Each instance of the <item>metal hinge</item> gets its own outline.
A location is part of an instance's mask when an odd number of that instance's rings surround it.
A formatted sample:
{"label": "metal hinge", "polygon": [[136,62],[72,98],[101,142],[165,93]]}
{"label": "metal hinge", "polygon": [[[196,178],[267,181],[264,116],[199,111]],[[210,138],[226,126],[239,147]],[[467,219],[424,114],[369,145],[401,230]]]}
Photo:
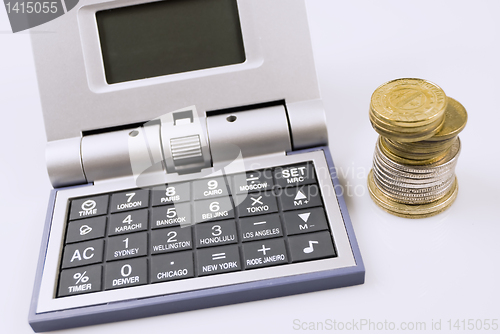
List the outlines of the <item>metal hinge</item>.
{"label": "metal hinge", "polygon": [[135,129],[119,130],[50,142],[47,147],[47,165],[50,178],[54,187],[59,187],[93,182],[121,177],[134,176],[145,173],[177,173],[182,174],[198,172],[205,168],[225,164],[237,158],[246,158],[274,154],[284,154],[292,150],[327,144],[327,134],[323,108],[320,100],[290,104],[273,106],[207,116],[203,113],[199,114],[194,106],[189,107],[166,114]]}

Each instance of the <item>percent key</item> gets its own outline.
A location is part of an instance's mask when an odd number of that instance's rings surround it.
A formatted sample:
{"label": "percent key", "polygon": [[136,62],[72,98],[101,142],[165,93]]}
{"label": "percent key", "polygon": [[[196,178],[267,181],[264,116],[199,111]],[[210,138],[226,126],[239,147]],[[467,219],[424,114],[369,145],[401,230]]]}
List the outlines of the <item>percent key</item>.
{"label": "percent key", "polygon": [[101,290],[101,285],[102,265],[92,265],[94,266],[89,266],[63,270],[60,275],[60,281],[58,293],[58,297],[68,296],[99,291]]}

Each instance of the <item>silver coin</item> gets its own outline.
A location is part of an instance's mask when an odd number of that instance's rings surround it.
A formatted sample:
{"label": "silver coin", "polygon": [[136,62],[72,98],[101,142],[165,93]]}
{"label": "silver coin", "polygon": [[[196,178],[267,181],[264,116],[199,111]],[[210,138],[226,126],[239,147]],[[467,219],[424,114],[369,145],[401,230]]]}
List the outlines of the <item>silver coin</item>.
{"label": "silver coin", "polygon": [[408,188],[397,186],[392,185],[381,182],[375,178],[375,182],[387,191],[395,195],[403,197],[414,198],[432,196],[437,196],[444,192],[451,187],[454,178],[446,180],[437,186],[432,187],[416,189],[412,188]]}
{"label": "silver coin", "polygon": [[421,193],[433,191],[438,190],[445,186],[444,183],[453,181],[454,173],[444,178],[440,178],[432,181],[434,182],[420,184],[416,184],[399,181],[392,180],[381,172],[381,171],[374,168],[374,177],[376,181],[387,186],[388,187],[399,191],[411,193]]}
{"label": "silver coin", "polygon": [[375,159],[374,165],[377,169],[382,171],[391,178],[393,178],[399,181],[417,184],[421,184],[432,183],[435,179],[443,178],[448,176],[454,172],[454,168],[452,169],[448,169],[440,173],[428,174],[416,174],[419,176],[416,178],[412,177],[407,173],[403,173],[381,163],[380,160]]}
{"label": "silver coin", "polygon": [[461,145],[457,136],[457,139],[443,159],[431,164],[419,166],[401,164],[392,160],[384,154],[380,147],[379,141],[377,141],[373,159],[373,177],[375,184],[383,194],[397,202],[405,204],[426,204],[437,200],[448,194],[453,186],[455,178],[455,169],[460,152]]}
{"label": "silver coin", "polygon": [[446,178],[453,174],[453,170],[448,171],[448,172],[441,175],[430,176],[426,177],[420,177],[416,179],[402,175],[390,168],[387,168],[378,161],[374,159],[374,170],[377,171],[377,176],[387,178],[387,181],[391,183],[396,183],[398,182],[408,184],[413,184],[417,186],[428,187],[433,185],[431,184],[438,182],[438,180],[442,178]]}
{"label": "silver coin", "polygon": [[403,197],[386,192],[383,188],[379,188],[380,191],[386,196],[396,202],[404,204],[414,205],[418,205],[427,204],[435,201],[440,199],[448,194],[448,192],[444,192],[443,194],[418,198],[413,198]]}
{"label": "silver coin", "polygon": [[411,165],[406,165],[398,163],[390,159],[383,154],[380,149],[379,145],[379,141],[377,141],[376,148],[376,154],[386,163],[392,167],[401,171],[412,173],[435,173],[441,170],[445,169],[450,168],[450,165],[456,164],[460,151],[461,145],[458,137],[457,140],[452,146],[448,153],[444,158],[437,162],[431,164],[419,166]]}
{"label": "silver coin", "polygon": [[[383,154],[377,146],[374,158],[382,165],[387,168],[391,169],[394,173],[402,176],[406,178],[416,178],[414,179],[433,177],[437,175],[443,174],[454,168],[457,160],[450,164],[445,168],[435,169],[429,168],[431,169],[420,169],[417,174],[413,169],[406,169],[398,168],[395,163]],[[407,166],[403,165],[397,164],[401,166]]]}

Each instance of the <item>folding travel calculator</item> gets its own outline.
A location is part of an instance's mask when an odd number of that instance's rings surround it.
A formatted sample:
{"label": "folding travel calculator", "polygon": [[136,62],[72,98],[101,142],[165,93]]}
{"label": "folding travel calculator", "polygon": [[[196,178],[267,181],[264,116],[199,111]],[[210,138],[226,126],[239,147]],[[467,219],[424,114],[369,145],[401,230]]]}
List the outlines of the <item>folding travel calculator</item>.
{"label": "folding travel calculator", "polygon": [[29,322],[36,332],[111,322],[359,284],[364,282],[364,267],[327,145],[327,128],[317,83],[304,3],[300,0],[174,0],[153,1],[135,0],[111,1],[93,0],[79,2],[66,14],[40,27],[45,32],[31,34],[47,135],[47,169],[53,185],[30,312]]}

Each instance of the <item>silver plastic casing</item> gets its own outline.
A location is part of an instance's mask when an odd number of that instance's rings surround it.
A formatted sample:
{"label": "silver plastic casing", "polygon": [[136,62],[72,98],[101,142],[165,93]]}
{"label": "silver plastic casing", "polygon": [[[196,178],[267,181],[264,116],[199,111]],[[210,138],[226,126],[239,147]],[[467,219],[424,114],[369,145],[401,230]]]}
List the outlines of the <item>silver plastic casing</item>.
{"label": "silver plastic casing", "polygon": [[[125,0],[115,1],[87,0],[80,2],[65,15],[32,30],[32,43],[48,142],[47,165],[51,181],[55,187],[86,183],[108,176],[109,172],[93,172],[95,166],[91,161],[99,161],[101,157],[110,155],[122,161],[126,160],[124,155],[119,157],[108,151],[109,145],[93,145],[93,140],[81,139],[88,133],[104,133],[129,124],[144,123],[176,110],[192,105],[196,106],[202,126],[206,126],[203,119],[207,112],[279,101],[283,101],[287,115],[288,126],[290,130],[292,150],[327,144],[326,125],[317,82],[304,0],[236,0],[241,28],[246,60],[242,63],[113,84],[108,84],[106,80],[95,13],[102,10],[141,4],[150,1],[140,0]],[[167,172],[179,171],[166,161]],[[203,155],[204,165],[209,165],[206,150]],[[117,168],[120,175],[124,175],[126,167]],[[121,152],[128,148],[113,148]],[[91,167],[86,167],[86,162],[90,163]],[[93,137],[100,143],[99,137]]]}
{"label": "silver plastic casing", "polygon": [[[106,83],[95,15],[97,11],[149,2],[142,0],[105,1],[99,0],[87,0],[80,2],[67,14],[32,30],[31,36],[48,141],[79,137],[85,131],[149,121],[171,111],[194,105],[202,112],[282,100],[289,104],[320,99],[313,58],[305,6],[303,0],[237,0],[246,59],[244,63],[113,84]],[[40,31],[52,33],[36,33]]]}

